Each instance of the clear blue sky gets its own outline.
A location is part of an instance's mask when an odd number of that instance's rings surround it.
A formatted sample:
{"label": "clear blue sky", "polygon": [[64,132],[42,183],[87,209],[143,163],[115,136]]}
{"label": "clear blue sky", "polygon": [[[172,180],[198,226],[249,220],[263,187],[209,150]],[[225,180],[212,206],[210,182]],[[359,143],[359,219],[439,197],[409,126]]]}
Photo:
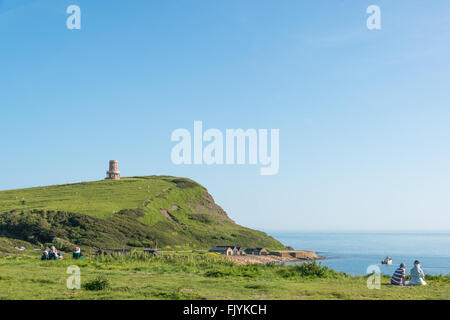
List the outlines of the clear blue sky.
{"label": "clear blue sky", "polygon": [[[109,159],[118,159],[124,176],[162,174],[190,177],[202,183],[236,222],[247,226],[272,230],[450,230],[450,4],[448,0],[358,1],[241,0],[133,1],[0,0],[0,190],[103,179]],[[280,173],[275,176],[259,176],[259,166],[175,166],[170,162],[171,132],[179,127],[192,130],[193,120],[202,120],[205,128],[280,128]],[[369,31],[366,27],[366,8],[372,4],[380,5],[382,12],[382,31]],[[66,7],[71,4],[79,4],[82,11],[82,30],[66,29]]]}

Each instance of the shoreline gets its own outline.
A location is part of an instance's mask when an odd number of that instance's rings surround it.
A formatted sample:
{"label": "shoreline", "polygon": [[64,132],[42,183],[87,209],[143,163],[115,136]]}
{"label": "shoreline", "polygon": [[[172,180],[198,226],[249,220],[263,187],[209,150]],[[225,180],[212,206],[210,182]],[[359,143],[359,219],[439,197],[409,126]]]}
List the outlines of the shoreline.
{"label": "shoreline", "polygon": [[226,259],[230,261],[240,265],[253,264],[265,264],[275,262],[275,263],[294,262],[299,262],[312,261],[323,260],[327,257],[319,256],[316,252],[310,251],[297,250],[298,253],[300,253],[300,257],[294,257],[288,256],[290,257],[276,255],[272,254],[266,255],[254,255],[232,256],[226,256]]}

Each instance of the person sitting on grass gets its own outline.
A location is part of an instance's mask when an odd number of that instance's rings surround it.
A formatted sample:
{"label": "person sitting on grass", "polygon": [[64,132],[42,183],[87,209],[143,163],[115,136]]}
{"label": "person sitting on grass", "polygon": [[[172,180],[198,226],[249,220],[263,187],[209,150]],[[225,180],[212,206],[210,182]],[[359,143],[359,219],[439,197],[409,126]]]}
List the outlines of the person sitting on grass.
{"label": "person sitting on grass", "polygon": [[42,254],[41,260],[50,260],[49,253],[50,250],[47,246],[43,252],[43,256]]}
{"label": "person sitting on grass", "polygon": [[63,258],[62,254],[58,252],[55,246],[53,246],[52,245],[51,250],[49,254],[49,260],[56,260],[63,259]]}
{"label": "person sitting on grass", "polygon": [[399,267],[400,268],[397,268],[393,275],[391,279],[391,284],[397,286],[403,286],[405,285],[406,271],[406,267],[404,263],[401,263]]}
{"label": "person sitting on grass", "polygon": [[412,268],[410,272],[411,276],[411,280],[409,284],[412,285],[427,285],[427,283],[425,281],[425,275],[422,269],[421,268],[420,263],[417,259],[414,263],[414,267]]}
{"label": "person sitting on grass", "polygon": [[82,259],[83,257],[81,253],[81,249],[79,247],[75,247],[73,254],[73,259]]}
{"label": "person sitting on grass", "polygon": [[49,260],[56,260],[58,259],[57,255],[57,251],[54,245],[53,247],[52,245],[51,250],[49,253]]}

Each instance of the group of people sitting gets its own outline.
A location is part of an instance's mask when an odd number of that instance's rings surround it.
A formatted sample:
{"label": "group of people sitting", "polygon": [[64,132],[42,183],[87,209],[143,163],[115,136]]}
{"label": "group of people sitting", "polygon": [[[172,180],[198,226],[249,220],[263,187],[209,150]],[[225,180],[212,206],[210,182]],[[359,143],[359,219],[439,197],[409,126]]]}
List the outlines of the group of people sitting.
{"label": "group of people sitting", "polygon": [[414,263],[414,267],[410,270],[410,274],[411,278],[410,281],[406,281],[406,267],[404,263],[401,263],[399,268],[397,268],[393,275],[391,279],[391,285],[401,286],[422,285],[428,285],[425,281],[425,274],[421,268],[420,263],[417,259]]}
{"label": "group of people sitting", "polygon": [[[50,248],[46,247],[41,258],[41,260],[60,260],[64,259],[62,253],[58,252],[58,251],[54,245]],[[72,256],[73,259],[82,259],[83,257],[81,253],[81,249],[79,247],[75,247]]]}

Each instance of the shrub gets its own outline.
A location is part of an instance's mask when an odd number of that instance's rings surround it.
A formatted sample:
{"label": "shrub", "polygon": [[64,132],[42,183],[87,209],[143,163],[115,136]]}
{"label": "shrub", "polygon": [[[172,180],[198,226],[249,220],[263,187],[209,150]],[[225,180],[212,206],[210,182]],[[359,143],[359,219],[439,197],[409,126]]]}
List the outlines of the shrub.
{"label": "shrub", "polygon": [[75,245],[69,241],[59,238],[55,237],[52,242],[54,246],[60,250],[68,252],[73,250],[75,247]]}
{"label": "shrub", "polygon": [[230,276],[232,275],[231,271],[212,270],[211,270],[209,272],[208,270],[205,274],[206,277],[211,277],[220,278],[226,276]]}
{"label": "shrub", "polygon": [[93,291],[99,291],[108,289],[111,287],[110,282],[108,279],[102,276],[100,276],[93,280],[85,283],[81,286],[86,290]]}
{"label": "shrub", "polygon": [[190,180],[184,179],[173,179],[171,182],[175,183],[178,188],[183,189],[194,188],[199,186],[198,184]]}
{"label": "shrub", "polygon": [[285,268],[280,269],[279,273],[282,277],[286,278],[299,277],[322,278],[336,278],[343,275],[339,273],[326,267],[314,260]]}

